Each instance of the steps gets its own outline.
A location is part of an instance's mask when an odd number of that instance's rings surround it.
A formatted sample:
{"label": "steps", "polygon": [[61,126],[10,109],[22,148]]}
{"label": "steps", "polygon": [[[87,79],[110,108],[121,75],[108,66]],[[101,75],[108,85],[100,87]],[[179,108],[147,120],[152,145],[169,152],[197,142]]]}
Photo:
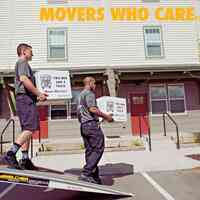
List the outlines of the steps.
{"label": "steps", "polygon": [[[78,121],[79,120],[73,119],[75,120],[51,120],[48,122],[49,132],[49,138],[67,137],[70,138],[76,138],[80,137],[80,125]],[[110,123],[105,122],[101,124],[101,127],[103,131],[106,136],[123,136],[130,135],[131,131],[130,125],[126,123],[116,123],[118,122]]]}

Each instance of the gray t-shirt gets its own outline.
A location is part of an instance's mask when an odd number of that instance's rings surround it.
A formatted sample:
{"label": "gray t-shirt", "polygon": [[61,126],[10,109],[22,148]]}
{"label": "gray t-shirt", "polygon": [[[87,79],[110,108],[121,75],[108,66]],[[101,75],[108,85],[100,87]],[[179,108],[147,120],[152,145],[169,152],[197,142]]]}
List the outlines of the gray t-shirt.
{"label": "gray t-shirt", "polygon": [[85,89],[80,93],[79,100],[77,109],[77,113],[78,117],[80,123],[84,123],[88,121],[95,120],[95,121],[99,121],[99,120],[98,116],[93,113],[89,112],[89,108],[92,107],[97,107],[96,98],[94,93],[90,90]]}
{"label": "gray t-shirt", "polygon": [[15,89],[16,95],[19,94],[26,94],[30,96],[33,100],[36,100],[37,97],[29,91],[28,91],[20,80],[20,76],[24,75],[28,77],[30,79],[34,86],[36,86],[35,82],[35,78],[32,70],[30,66],[26,60],[19,59],[16,63],[15,68]]}

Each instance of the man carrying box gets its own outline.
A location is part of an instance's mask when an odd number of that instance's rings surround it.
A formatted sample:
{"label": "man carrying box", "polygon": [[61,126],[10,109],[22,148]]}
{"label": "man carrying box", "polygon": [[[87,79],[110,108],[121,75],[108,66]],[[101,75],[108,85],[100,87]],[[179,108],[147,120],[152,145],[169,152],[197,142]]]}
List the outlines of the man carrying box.
{"label": "man carrying box", "polygon": [[[35,167],[29,158],[28,153],[31,136],[33,132],[39,129],[39,116],[37,111],[36,102],[37,100],[41,101],[45,101],[47,97],[47,93],[41,93],[36,87],[35,83],[35,79],[31,68],[27,61],[32,61],[32,47],[27,44],[22,43],[18,45],[17,49],[17,53],[19,57],[18,61],[16,62],[15,71],[15,80],[16,100],[16,104],[17,114],[19,118],[22,132],[18,137],[11,148],[6,154],[3,159],[4,162],[13,168],[19,169],[23,169],[34,170]],[[21,147],[22,153],[22,158],[20,161],[20,166],[16,158],[16,154]]]}
{"label": "man carrying box", "polygon": [[109,122],[112,122],[113,120],[112,116],[104,113],[99,110],[97,106],[96,99],[94,92],[96,86],[95,83],[95,79],[92,77],[86,77],[83,81],[84,85],[84,89],[81,93],[79,98],[78,109],[77,107],[78,118],[81,125],[81,135],[83,139],[85,148],[85,159],[86,163],[84,167],[81,175],[79,179],[85,181],[98,184],[101,184],[101,180],[99,176],[99,173],[98,164],[103,154],[104,150],[104,136],[102,131],[99,125],[99,117],[101,117]]}

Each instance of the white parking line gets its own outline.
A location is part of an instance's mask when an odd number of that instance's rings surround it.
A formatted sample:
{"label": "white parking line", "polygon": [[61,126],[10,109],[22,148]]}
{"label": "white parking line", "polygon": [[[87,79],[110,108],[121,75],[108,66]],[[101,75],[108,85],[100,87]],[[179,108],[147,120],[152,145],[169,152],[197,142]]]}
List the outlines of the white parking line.
{"label": "white parking line", "polygon": [[143,172],[144,173],[141,173],[146,180],[157,190],[158,190],[163,197],[167,200],[175,200],[167,191],[158,184],[155,180],[150,177],[147,173]]}
{"label": "white parking line", "polygon": [[16,185],[14,184],[9,185],[5,190],[2,190],[4,191],[0,193],[0,200],[2,198],[13,189]]}

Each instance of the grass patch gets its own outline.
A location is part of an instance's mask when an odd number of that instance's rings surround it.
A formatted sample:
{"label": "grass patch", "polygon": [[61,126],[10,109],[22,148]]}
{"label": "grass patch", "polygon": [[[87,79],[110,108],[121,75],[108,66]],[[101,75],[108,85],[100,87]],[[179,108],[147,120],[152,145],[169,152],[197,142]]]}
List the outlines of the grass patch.
{"label": "grass patch", "polygon": [[80,144],[80,149],[83,150],[85,149],[84,144]]}
{"label": "grass patch", "polygon": [[135,139],[133,139],[130,144],[131,147],[138,146],[143,146],[143,143],[141,139],[137,138]]}

